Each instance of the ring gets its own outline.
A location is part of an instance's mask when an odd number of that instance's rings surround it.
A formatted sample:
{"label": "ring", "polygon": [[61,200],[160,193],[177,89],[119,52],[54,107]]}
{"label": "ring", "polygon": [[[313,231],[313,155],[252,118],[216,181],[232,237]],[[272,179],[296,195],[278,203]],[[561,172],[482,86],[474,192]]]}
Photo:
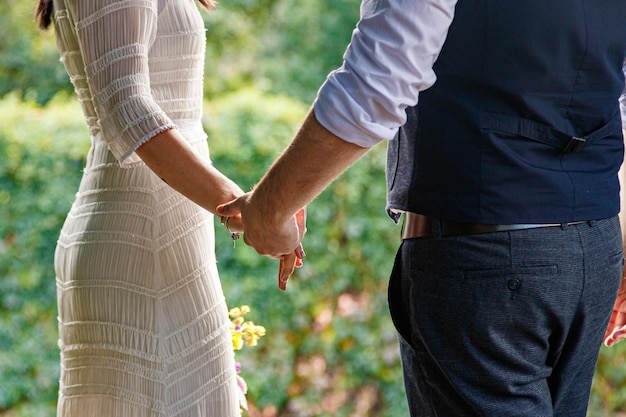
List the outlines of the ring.
{"label": "ring", "polygon": [[235,241],[239,240],[241,236],[241,233],[239,232],[232,231],[228,226],[228,222],[230,218],[231,217],[225,216],[221,216],[221,222],[225,227],[230,234],[231,237],[234,245]]}

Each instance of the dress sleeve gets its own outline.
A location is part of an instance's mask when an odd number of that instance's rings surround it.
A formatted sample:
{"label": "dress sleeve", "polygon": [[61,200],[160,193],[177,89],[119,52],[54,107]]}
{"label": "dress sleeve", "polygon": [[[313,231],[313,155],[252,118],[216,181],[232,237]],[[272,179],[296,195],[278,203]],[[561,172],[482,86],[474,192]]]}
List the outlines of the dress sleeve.
{"label": "dress sleeve", "polygon": [[175,127],[172,121],[154,100],[151,91],[148,61],[150,47],[156,35],[158,12],[158,0],[74,0],[72,6],[78,40],[85,68],[85,72],[102,133],[112,153],[123,165],[139,161],[139,157],[133,152],[141,145],[162,131]]}

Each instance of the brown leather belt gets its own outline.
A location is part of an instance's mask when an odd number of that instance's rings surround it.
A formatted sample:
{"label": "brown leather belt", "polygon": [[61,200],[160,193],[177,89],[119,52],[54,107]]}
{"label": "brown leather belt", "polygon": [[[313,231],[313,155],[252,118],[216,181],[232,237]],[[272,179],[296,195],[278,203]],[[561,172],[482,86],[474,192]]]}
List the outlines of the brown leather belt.
{"label": "brown leather belt", "polygon": [[402,233],[402,239],[406,239],[424,237],[434,237],[433,228],[439,228],[441,237],[450,236],[457,236],[496,232],[520,230],[547,227],[566,226],[587,223],[587,221],[582,221],[560,224],[561,223],[547,224],[542,223],[536,224],[506,224],[502,225],[466,223],[438,220],[422,215],[409,212],[404,213],[404,221]]}

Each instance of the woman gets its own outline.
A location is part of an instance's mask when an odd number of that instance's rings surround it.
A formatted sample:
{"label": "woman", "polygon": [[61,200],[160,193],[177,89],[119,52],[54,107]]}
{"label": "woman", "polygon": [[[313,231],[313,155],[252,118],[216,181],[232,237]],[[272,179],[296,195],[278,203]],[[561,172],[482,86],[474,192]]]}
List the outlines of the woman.
{"label": "woman", "polygon": [[[210,164],[206,136],[201,126],[205,28],[194,0],[38,0],[37,19],[43,29],[54,23],[58,49],[82,106],[92,142],[80,187],[62,230],[55,255],[62,368],[58,416],[96,417],[224,417],[239,416],[239,398],[227,311],[215,262],[213,214],[217,205],[242,195],[242,190]],[[230,227],[241,227],[239,219],[232,219]],[[207,0],[199,0],[204,8],[211,8]]]}

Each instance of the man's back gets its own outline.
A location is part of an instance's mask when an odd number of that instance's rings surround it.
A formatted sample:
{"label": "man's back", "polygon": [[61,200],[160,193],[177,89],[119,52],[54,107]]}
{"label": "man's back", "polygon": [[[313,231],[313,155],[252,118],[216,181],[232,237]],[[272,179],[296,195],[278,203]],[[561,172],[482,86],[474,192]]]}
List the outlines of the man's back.
{"label": "man's back", "polygon": [[459,2],[445,44],[434,66],[437,80],[433,87],[420,93],[414,131],[402,133],[416,138],[414,164],[398,168],[413,180],[409,186],[407,210],[449,220],[484,223],[550,223],[605,218],[615,215],[619,211],[617,173],[622,159],[622,142],[618,98],[625,84],[621,70],[626,52],[626,3],[616,0],[589,3],[577,0],[546,1],[542,0],[493,2],[481,0]]}

